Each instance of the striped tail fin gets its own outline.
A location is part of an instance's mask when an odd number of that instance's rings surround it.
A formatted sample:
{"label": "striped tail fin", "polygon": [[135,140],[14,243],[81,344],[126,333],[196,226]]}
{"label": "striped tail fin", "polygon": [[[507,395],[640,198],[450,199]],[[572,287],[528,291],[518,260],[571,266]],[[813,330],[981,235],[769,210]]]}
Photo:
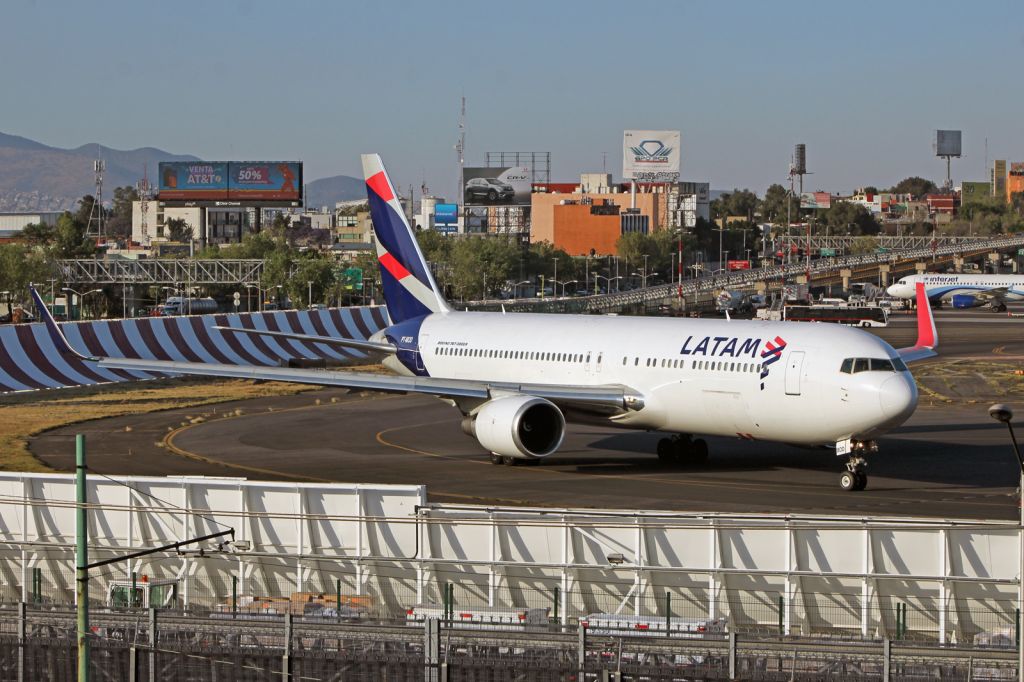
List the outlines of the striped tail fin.
{"label": "striped tail fin", "polygon": [[416,317],[450,311],[432,276],[399,202],[393,186],[378,154],[364,154],[361,158],[375,237],[385,300],[392,325]]}

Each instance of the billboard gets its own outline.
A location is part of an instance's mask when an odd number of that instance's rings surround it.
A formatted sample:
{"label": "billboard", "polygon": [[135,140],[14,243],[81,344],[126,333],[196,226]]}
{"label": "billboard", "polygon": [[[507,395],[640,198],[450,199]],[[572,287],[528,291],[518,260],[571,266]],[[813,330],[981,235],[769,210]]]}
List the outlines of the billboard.
{"label": "billboard", "polygon": [[831,205],[831,196],[829,192],[805,192],[800,195],[800,208],[805,209],[828,209]]}
{"label": "billboard", "polygon": [[464,202],[466,206],[497,205],[531,205],[531,176],[527,167],[466,167],[464,171]]}
{"label": "billboard", "polygon": [[943,157],[945,156],[956,157],[961,157],[961,130],[936,130],[935,143],[935,150],[936,156]]}
{"label": "billboard", "polygon": [[298,162],[160,162],[159,167],[158,201],[217,202],[271,202],[298,205],[302,200],[303,166]]}
{"label": "billboard", "polygon": [[435,224],[446,225],[456,224],[458,216],[458,208],[457,204],[439,203],[435,205],[434,220]]}
{"label": "billboard", "polygon": [[673,182],[678,179],[680,170],[680,131],[625,130],[623,140],[623,177],[627,180],[633,180],[649,182]]}
{"label": "billboard", "polygon": [[971,201],[976,201],[981,199],[990,197],[992,193],[991,183],[985,182],[980,182],[964,181],[961,186],[961,201],[965,203]]}
{"label": "billboard", "polygon": [[746,270],[751,269],[751,260],[726,260],[727,270],[731,271]]}

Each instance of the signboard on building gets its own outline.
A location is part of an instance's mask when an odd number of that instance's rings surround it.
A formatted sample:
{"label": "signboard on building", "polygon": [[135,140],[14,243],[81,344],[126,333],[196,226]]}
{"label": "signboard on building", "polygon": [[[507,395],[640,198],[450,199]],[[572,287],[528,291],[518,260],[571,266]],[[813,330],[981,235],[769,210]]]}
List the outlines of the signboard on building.
{"label": "signboard on building", "polygon": [[831,196],[829,192],[806,192],[801,194],[800,199],[800,207],[803,209],[827,209],[831,207]]}
{"label": "signboard on building", "polygon": [[976,201],[991,196],[991,183],[985,182],[978,182],[964,181],[961,186],[961,201],[964,202]]}
{"label": "signboard on building", "polygon": [[464,202],[466,206],[507,205],[530,205],[532,188],[530,173],[528,167],[468,167],[463,170],[464,180]]}
{"label": "signboard on building", "polygon": [[281,205],[298,206],[302,201],[303,165],[298,162],[160,162],[159,170],[158,202],[184,202],[199,205],[240,205],[245,202],[252,202],[268,205]]}
{"label": "signboard on building", "polygon": [[822,257],[834,257],[838,254],[835,248],[821,248],[818,254]]}
{"label": "signboard on building", "polygon": [[1024,162],[1010,162],[1008,175],[1017,177],[1024,176]]}
{"label": "signboard on building", "polygon": [[678,179],[680,170],[680,131],[625,130],[623,140],[623,179],[650,182],[673,182]]}
{"label": "signboard on building", "polygon": [[751,269],[751,260],[727,260],[727,270],[731,271],[746,270]]}

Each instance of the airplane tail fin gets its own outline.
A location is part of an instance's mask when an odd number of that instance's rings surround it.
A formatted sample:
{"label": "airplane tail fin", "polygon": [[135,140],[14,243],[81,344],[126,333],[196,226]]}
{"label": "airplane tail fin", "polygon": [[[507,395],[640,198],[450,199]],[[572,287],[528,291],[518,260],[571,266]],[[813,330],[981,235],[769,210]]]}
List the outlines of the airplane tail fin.
{"label": "airplane tail fin", "polygon": [[406,219],[393,185],[378,154],[364,154],[361,158],[375,237],[385,300],[392,324],[429,314],[450,311],[430,272],[413,232]]}

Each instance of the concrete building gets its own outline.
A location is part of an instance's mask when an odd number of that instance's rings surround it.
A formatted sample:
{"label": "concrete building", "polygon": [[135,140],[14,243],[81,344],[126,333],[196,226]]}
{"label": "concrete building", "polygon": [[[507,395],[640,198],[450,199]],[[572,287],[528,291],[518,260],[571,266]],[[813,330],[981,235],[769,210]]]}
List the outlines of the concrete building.
{"label": "concrete building", "polygon": [[[573,255],[587,255],[592,247],[599,254],[615,253],[614,244],[621,234],[621,213],[630,207],[631,199],[629,195],[620,193],[600,194],[588,194],[534,193],[532,196],[530,242],[547,241]],[[647,217],[649,231],[658,231],[666,223],[665,195],[658,193],[637,193],[636,198],[636,207],[639,214]]]}
{"label": "concrete building", "polygon": [[181,207],[162,206],[159,201],[151,200],[147,202],[144,230],[143,223],[142,201],[134,201],[132,208],[132,241],[145,247],[155,243],[170,241],[170,235],[167,226],[172,219],[183,219],[192,229],[193,237],[199,245],[227,244],[240,242],[244,235],[251,231],[257,209]]}
{"label": "concrete building", "polygon": [[992,188],[992,197],[1005,197],[1007,186],[1007,164],[1006,160],[994,160],[990,175],[990,181]]}
{"label": "concrete building", "polygon": [[1024,163],[1019,162],[1015,162],[1010,164],[1009,170],[1006,179],[1006,199],[1008,203],[1011,202],[1014,194],[1024,192]]}
{"label": "concrete building", "polygon": [[51,226],[55,225],[62,212],[0,212],[0,239],[9,239],[14,237],[22,230],[29,225],[42,223]]}
{"label": "concrete building", "polygon": [[354,243],[373,244],[372,222],[369,211],[362,211],[354,215],[339,215],[336,219],[336,224],[333,231],[333,242],[338,243]]}

